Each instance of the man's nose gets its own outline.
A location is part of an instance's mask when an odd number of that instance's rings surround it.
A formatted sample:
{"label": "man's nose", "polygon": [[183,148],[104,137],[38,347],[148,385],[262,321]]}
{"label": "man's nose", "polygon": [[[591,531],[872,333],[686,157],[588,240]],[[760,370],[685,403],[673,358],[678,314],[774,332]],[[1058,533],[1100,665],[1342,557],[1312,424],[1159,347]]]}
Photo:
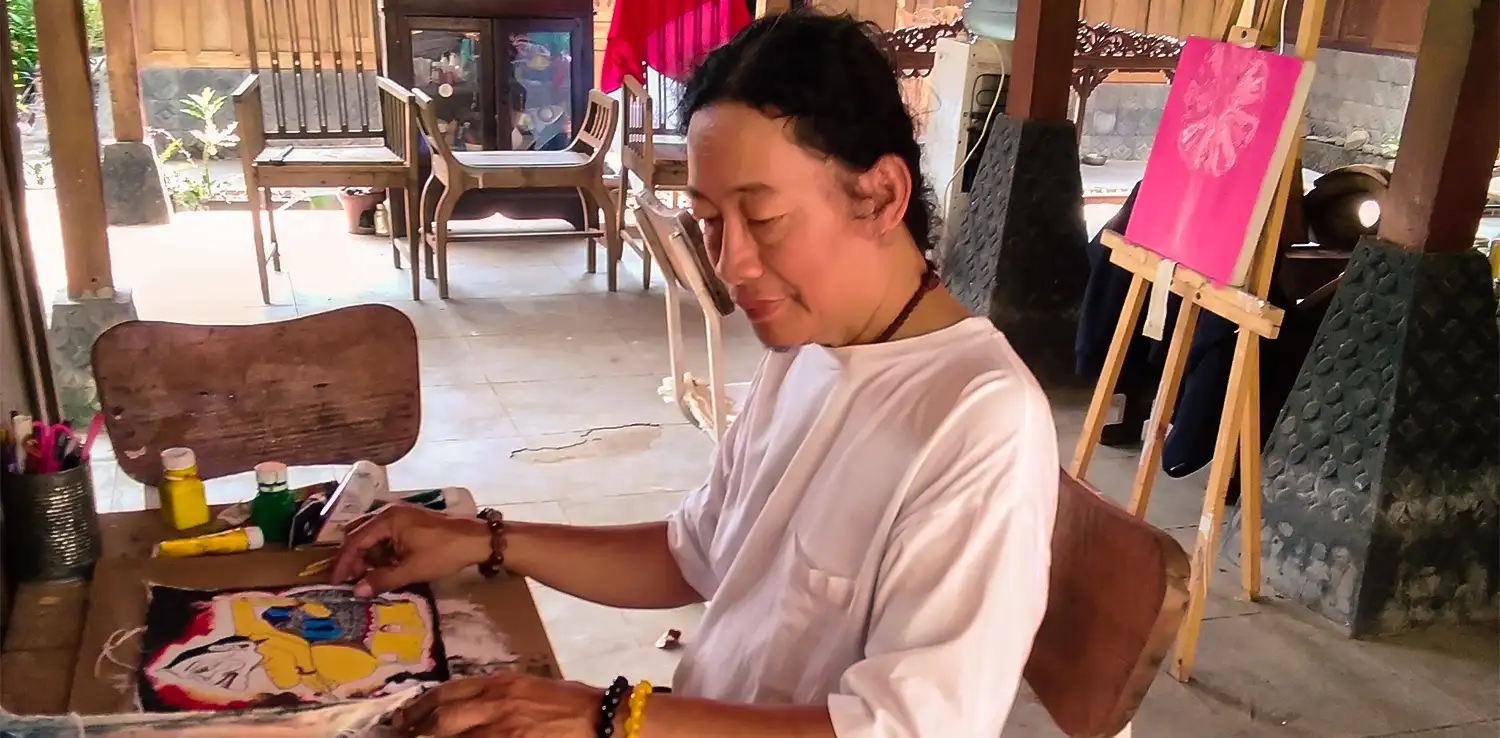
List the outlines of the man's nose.
{"label": "man's nose", "polygon": [[758,252],[758,246],[742,222],[731,222],[727,218],[724,225],[718,263],[715,265],[721,279],[728,285],[742,285],[760,277],[764,271]]}

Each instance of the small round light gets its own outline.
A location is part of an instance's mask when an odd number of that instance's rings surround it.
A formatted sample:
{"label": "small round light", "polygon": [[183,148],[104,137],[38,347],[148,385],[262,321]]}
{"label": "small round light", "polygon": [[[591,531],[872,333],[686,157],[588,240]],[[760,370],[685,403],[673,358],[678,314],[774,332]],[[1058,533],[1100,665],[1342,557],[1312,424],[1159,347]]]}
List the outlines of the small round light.
{"label": "small round light", "polygon": [[1381,214],[1380,206],[1378,201],[1372,199],[1363,201],[1359,206],[1357,212],[1357,216],[1362,226],[1366,228],[1370,228],[1374,226],[1379,222]]}

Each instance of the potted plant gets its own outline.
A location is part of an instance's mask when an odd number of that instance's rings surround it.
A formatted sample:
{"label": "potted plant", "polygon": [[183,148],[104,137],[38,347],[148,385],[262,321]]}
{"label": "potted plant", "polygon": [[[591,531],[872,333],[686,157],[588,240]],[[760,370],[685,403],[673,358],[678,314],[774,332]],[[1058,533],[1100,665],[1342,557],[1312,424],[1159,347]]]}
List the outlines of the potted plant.
{"label": "potted plant", "polygon": [[385,199],[386,195],[385,191],[366,187],[344,187],[338,193],[338,199],[343,208],[347,221],[349,233],[357,235],[372,235],[376,234],[375,221],[375,210]]}

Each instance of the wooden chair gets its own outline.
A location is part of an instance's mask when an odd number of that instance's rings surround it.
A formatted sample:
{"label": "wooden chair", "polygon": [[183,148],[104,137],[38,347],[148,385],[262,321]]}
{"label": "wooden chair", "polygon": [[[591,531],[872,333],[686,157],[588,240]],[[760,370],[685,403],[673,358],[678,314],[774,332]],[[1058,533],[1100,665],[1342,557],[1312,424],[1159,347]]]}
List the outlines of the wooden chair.
{"label": "wooden chair", "polygon": [[[402,205],[407,216],[407,244],[416,244],[417,229],[414,225],[419,182],[417,132],[411,92],[383,77],[377,78],[377,89],[384,123],[383,144],[367,146],[282,146],[267,148],[268,135],[263,126],[264,115],[260,76],[251,75],[233,92],[233,100],[240,138],[241,159],[251,211],[262,300],[270,304],[268,265],[281,272],[280,249],[275,227],[271,190],[275,187],[371,187],[403,192]],[[412,265],[411,284],[413,300],[420,300],[420,278],[409,248],[407,261]],[[394,228],[391,233],[393,264],[401,268],[401,250]],[[262,234],[261,211],[264,206],[271,245],[268,255]]]}
{"label": "wooden chair", "polygon": [[349,464],[364,458],[386,466],[405,456],[417,441],[421,415],[417,336],[409,317],[393,307],[372,304],[349,307],[290,320],[243,326],[218,326],[142,321],[124,322],[105,331],[93,346],[92,361],[107,432],[121,468],[134,480],[156,486],[162,477],[160,451],[183,445],[196,452],[200,475],[207,480],[251,470],[257,462],[276,460],[292,466]]}
{"label": "wooden chair", "polygon": [[[419,182],[415,132],[406,90],[375,74],[380,67],[379,16],[376,0],[323,0],[308,4],[287,4],[281,0],[243,0],[243,29],[250,75],[233,95],[248,200],[252,207],[262,300],[270,303],[267,262],[280,271],[280,252],[270,188],[371,187],[404,190],[403,206],[415,204]],[[271,250],[266,254],[258,211],[266,208]],[[400,267],[400,248],[393,231],[393,259]],[[413,274],[413,299],[419,299],[420,279]],[[393,213],[396,197],[393,191],[388,199]]]}
{"label": "wooden chair", "polygon": [[[596,272],[595,238],[604,236],[607,247],[608,289],[617,290],[617,265],[621,248],[619,230],[609,225],[617,223],[613,197],[605,183],[605,153],[615,132],[619,108],[618,103],[598,90],[591,91],[583,126],[569,147],[561,151],[505,151],[455,152],[440,131],[431,98],[419,89],[414,94],[420,129],[432,152],[432,173],[423,189],[421,203],[424,260],[430,265],[435,250],[439,296],[445,300],[449,295],[447,243],[454,238],[492,239],[510,236],[576,235],[580,232],[511,234],[490,232],[455,234],[450,232],[450,220],[459,199],[470,190],[489,189],[573,188],[578,192],[586,214],[602,210],[604,227],[598,231],[582,231],[589,238],[588,273]],[[430,202],[440,189],[435,206]]]}
{"label": "wooden chair", "polygon": [[622,100],[620,189],[617,194],[617,212],[621,221],[615,226],[622,231],[622,237],[641,257],[643,265],[643,289],[650,289],[652,251],[636,239],[625,238],[624,227],[632,174],[641,181],[641,192],[654,195],[657,191],[681,191],[687,187],[688,179],[685,140],[680,136],[658,136],[653,100],[641,81],[634,76],[625,75],[621,90]]}
{"label": "wooden chair", "polygon": [[1187,608],[1190,560],[1174,538],[1100,496],[1094,489],[1061,470],[1058,508],[1052,546],[1052,562],[1048,607],[1024,672],[1028,684],[1061,730],[1072,738],[1103,738],[1129,735],[1129,724],[1156,675]]}
{"label": "wooden chair", "polygon": [[[735,306],[726,288],[713,272],[698,224],[687,212],[668,208],[653,193],[641,192],[636,196],[634,213],[646,248],[660,266],[667,289],[666,304],[670,373],[659,390],[664,399],[677,405],[688,420],[717,439],[721,438],[742,405],[749,384],[724,384],[721,318],[733,313]],[[681,307],[681,292],[684,288],[695,297],[704,315],[708,360],[708,382],[693,376],[685,369]]]}

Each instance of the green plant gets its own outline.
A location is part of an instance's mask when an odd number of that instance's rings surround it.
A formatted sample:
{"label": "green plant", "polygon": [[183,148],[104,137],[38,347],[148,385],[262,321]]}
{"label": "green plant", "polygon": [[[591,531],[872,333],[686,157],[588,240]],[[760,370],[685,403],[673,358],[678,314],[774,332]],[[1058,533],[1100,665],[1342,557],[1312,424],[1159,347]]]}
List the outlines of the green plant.
{"label": "green plant", "polygon": [[22,87],[29,81],[37,63],[37,38],[34,14],[33,0],[6,0],[12,55],[13,67],[15,71],[17,87]]}
{"label": "green plant", "polygon": [[206,202],[214,198],[219,191],[218,183],[213,181],[205,167],[199,172],[192,172],[190,168],[168,168],[163,170],[163,183],[167,193],[172,199],[177,209],[193,211],[204,209]]}
{"label": "green plant", "polygon": [[183,110],[186,114],[197,119],[203,124],[203,128],[189,132],[201,144],[204,160],[216,158],[220,149],[237,144],[239,139],[235,131],[237,123],[231,121],[227,127],[220,128],[215,120],[216,115],[229,100],[226,96],[206,86],[199,93],[193,94],[182,100]]}
{"label": "green plant", "polygon": [[[202,122],[203,128],[190,131],[190,135],[198,142],[202,157],[196,158],[181,138],[159,129],[151,129],[152,137],[161,137],[165,142],[157,156],[163,167],[164,186],[178,207],[187,210],[202,209],[206,201],[214,199],[223,193],[222,183],[213,179],[207,162],[218,157],[222,149],[237,144],[239,139],[235,131],[236,125],[233,121],[226,127],[220,128],[214,119],[229,99],[208,87],[180,101],[184,113]],[[181,159],[188,166],[176,167],[171,165],[173,158]]]}
{"label": "green plant", "polygon": [[51,164],[50,159],[42,159],[44,160],[26,162],[25,166],[28,186],[41,188],[48,186],[51,175]]}
{"label": "green plant", "polygon": [[[179,210],[202,210],[207,200],[213,199],[218,190],[207,165],[207,159],[197,161],[179,137],[160,129],[151,129],[149,133],[153,138],[160,137],[165,142],[156,157],[161,166],[164,189]],[[183,165],[174,165],[174,159],[180,160]]]}
{"label": "green plant", "polygon": [[104,30],[101,5],[101,0],[83,0],[83,7],[86,37],[91,56],[103,53],[104,47]]}

